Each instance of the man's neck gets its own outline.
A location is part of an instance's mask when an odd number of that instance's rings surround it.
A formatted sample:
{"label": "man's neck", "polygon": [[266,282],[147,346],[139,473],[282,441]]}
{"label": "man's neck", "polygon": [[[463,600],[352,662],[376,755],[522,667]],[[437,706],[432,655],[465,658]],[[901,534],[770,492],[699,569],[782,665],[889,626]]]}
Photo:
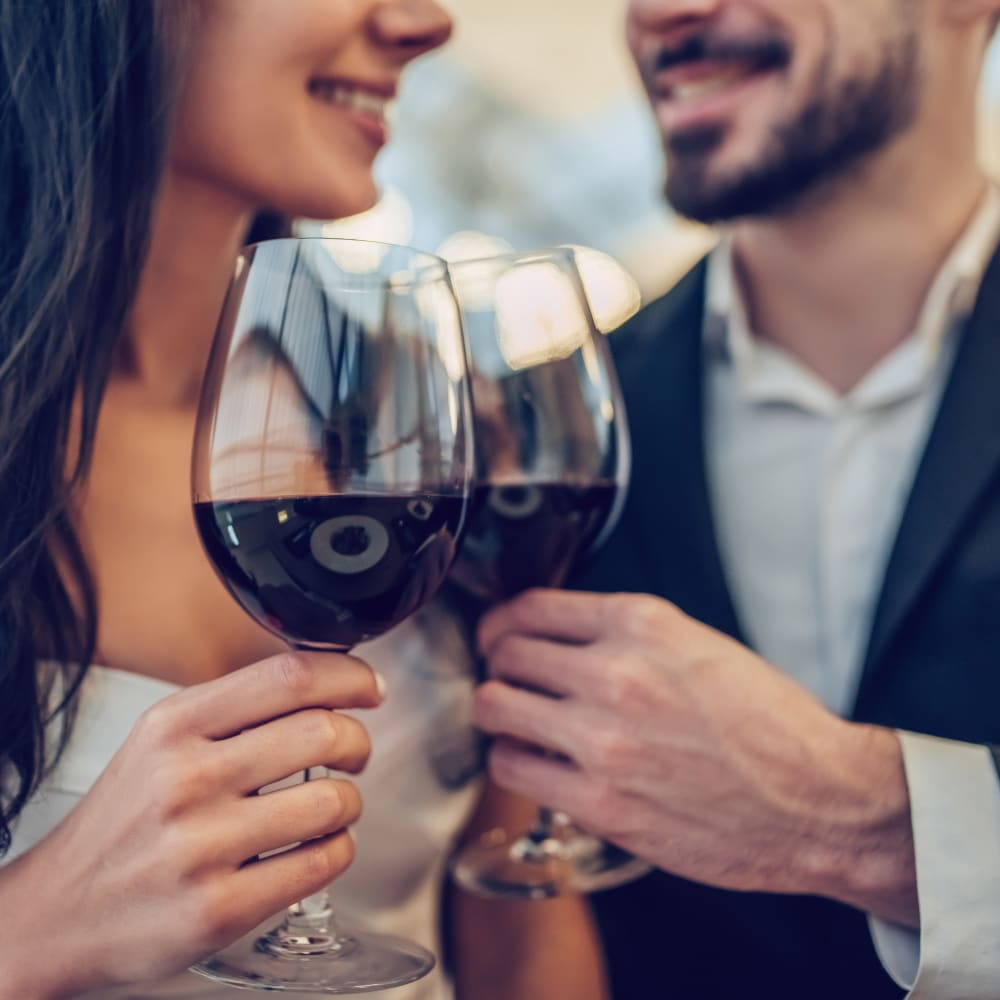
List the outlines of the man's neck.
{"label": "man's neck", "polygon": [[795,212],[779,217],[742,221],[733,227],[734,266],[753,334],[788,351],[836,390],[845,394],[914,330],[934,278],[981,203],[988,183],[971,155],[964,165],[906,162],[906,150],[901,147],[888,152],[861,172],[843,179]]}

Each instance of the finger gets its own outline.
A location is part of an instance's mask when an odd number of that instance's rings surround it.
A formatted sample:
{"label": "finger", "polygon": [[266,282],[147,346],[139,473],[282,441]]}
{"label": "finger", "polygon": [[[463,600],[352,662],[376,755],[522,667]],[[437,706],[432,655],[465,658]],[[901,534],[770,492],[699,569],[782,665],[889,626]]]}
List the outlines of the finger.
{"label": "finger", "polygon": [[483,654],[488,656],[494,644],[506,633],[515,633],[575,643],[587,643],[599,639],[604,631],[603,623],[605,618],[604,605],[611,599],[610,595],[593,594],[555,590],[536,589],[528,591],[488,612],[483,618],[477,631],[478,647]]}
{"label": "finger", "polygon": [[237,864],[259,855],[298,843],[326,837],[343,830],[358,820],[362,810],[362,800],[357,788],[349,781],[330,778],[313,780],[263,795],[246,797],[239,802],[231,814],[233,831],[229,837],[229,857]]}
{"label": "finger", "polygon": [[350,773],[361,772],[372,750],[368,732],[360,722],[346,715],[322,709],[305,709],[246,730],[215,745],[224,762],[222,766],[233,782],[238,793],[245,794],[315,766],[322,766]]}
{"label": "finger", "polygon": [[607,801],[598,799],[595,782],[571,761],[544,756],[525,747],[499,740],[489,753],[489,772],[493,781],[502,788],[522,796],[552,810],[563,812],[588,829],[604,829],[612,818],[607,815]]}
{"label": "finger", "polygon": [[494,642],[488,660],[489,674],[496,679],[560,696],[579,694],[592,689],[609,672],[608,656],[594,647],[573,645],[506,632]]}
{"label": "finger", "polygon": [[474,705],[474,723],[488,734],[510,736],[544,749],[572,756],[571,749],[578,743],[576,713],[567,702],[513,687],[499,681],[487,681],[476,690]]}
{"label": "finger", "polygon": [[250,918],[245,929],[251,929],[269,916],[321,890],[347,869],[354,857],[354,842],[349,831],[341,831],[330,836],[304,843],[297,847],[247,865],[234,874],[228,885],[232,911]]}
{"label": "finger", "polygon": [[332,709],[374,707],[380,703],[379,682],[370,667],[361,660],[345,654],[290,651],[248,666],[212,681],[190,687],[165,700],[151,711],[167,716],[166,725],[215,739],[223,739],[266,721],[309,707]]}

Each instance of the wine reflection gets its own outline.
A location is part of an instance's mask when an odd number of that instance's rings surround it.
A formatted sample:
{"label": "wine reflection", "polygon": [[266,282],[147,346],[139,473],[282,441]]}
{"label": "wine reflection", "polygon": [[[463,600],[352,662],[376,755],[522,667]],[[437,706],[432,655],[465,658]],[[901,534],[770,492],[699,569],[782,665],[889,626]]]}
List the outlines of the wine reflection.
{"label": "wine reflection", "polygon": [[[464,361],[458,315],[447,286],[442,300],[429,285],[415,296],[409,274],[388,277],[375,297],[363,282],[356,290],[342,279],[333,291],[321,279],[325,267],[342,265],[351,248],[310,245],[310,241],[284,241],[255,247],[255,287],[243,289],[219,387],[207,469],[211,499],[197,499],[194,512],[203,540],[230,590],[251,614],[288,642],[346,648],[383,633],[424,604],[439,586],[453,558],[466,504],[463,483],[447,478],[464,446],[464,431],[456,426],[460,406],[448,360],[455,352]],[[364,247],[360,277],[379,265],[379,247]],[[434,339],[420,334],[433,328]]]}

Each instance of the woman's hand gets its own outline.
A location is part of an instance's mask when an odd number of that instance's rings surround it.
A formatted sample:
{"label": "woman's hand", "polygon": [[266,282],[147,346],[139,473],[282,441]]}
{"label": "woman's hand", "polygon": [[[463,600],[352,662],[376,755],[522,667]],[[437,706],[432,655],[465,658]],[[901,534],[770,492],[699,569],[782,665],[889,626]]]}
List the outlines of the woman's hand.
{"label": "woman's hand", "polygon": [[[363,662],[345,655],[298,652],[276,656],[168,697],[144,714],[92,789],[53,832],[30,851],[0,871],[0,909],[7,917],[0,941],[0,997],[59,997],[106,985],[153,979],[171,974],[230,943],[284,907],[322,888],[350,865],[354,848],[347,827],[360,816],[360,796],[351,782],[327,778],[259,796],[256,790],[310,767],[325,766],[356,774],[365,764],[371,748],[363,726],[334,709],[375,707],[381,700],[377,678]],[[300,842],[300,846],[260,861],[256,856]]]}

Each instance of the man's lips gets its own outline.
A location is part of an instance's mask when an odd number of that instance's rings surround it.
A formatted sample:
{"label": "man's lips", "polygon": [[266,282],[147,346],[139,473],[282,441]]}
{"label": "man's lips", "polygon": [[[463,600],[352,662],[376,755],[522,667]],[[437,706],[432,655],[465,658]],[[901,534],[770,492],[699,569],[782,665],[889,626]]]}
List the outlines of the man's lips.
{"label": "man's lips", "polygon": [[652,90],[655,97],[665,100],[689,101],[712,95],[758,75],[762,72],[756,63],[738,60],[708,61],[698,64],[690,64],[660,73],[654,78]]}
{"label": "man's lips", "polygon": [[712,96],[758,76],[762,76],[786,67],[790,61],[790,49],[784,42],[776,39],[751,42],[711,42],[698,38],[691,38],[680,45],[662,49],[655,54],[647,75],[647,80],[651,94],[658,99],[668,101],[687,101]]}

